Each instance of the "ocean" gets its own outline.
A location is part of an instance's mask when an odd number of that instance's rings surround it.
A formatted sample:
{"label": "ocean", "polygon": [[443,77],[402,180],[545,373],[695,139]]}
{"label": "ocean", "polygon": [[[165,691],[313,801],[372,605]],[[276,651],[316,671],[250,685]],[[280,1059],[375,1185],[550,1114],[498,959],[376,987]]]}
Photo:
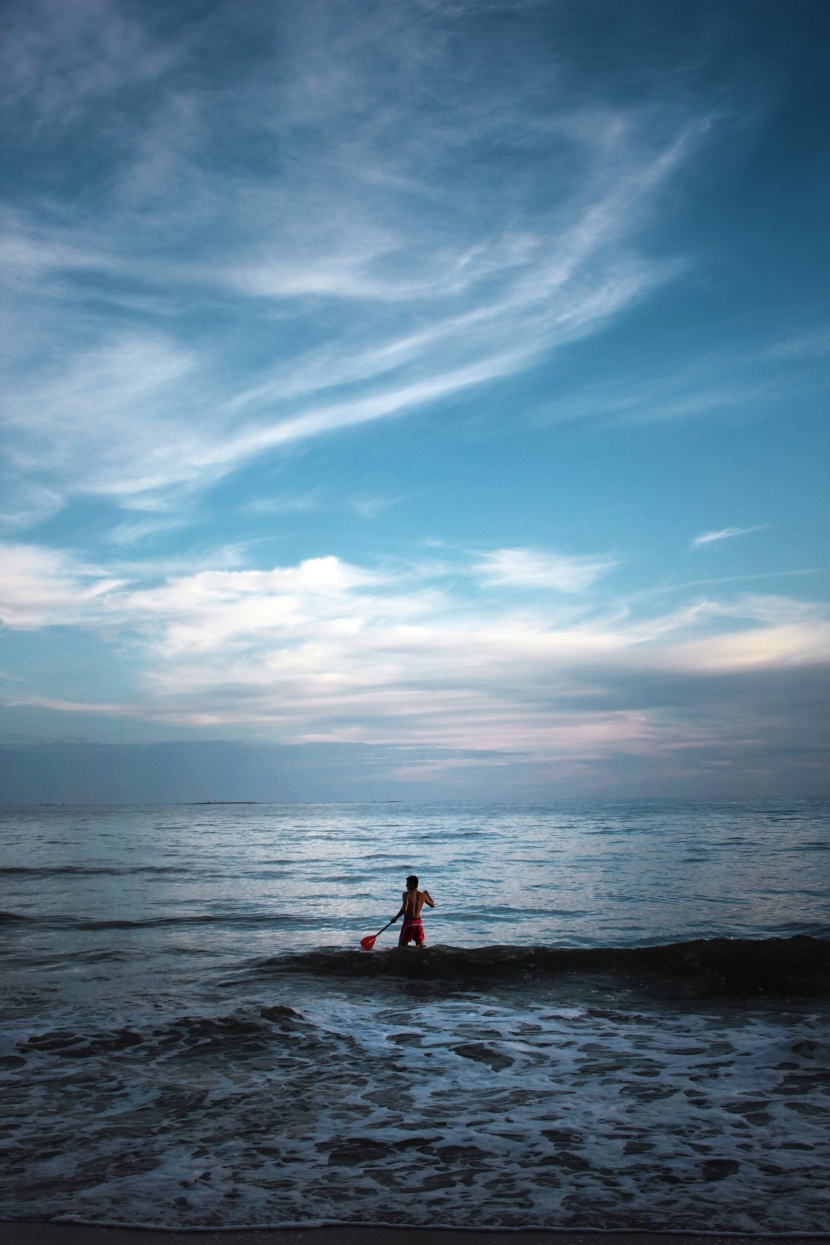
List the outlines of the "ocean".
{"label": "ocean", "polygon": [[[349,1223],[433,1226],[820,1232],[830,1229],[830,808],[828,802],[626,802],[510,806],[316,805],[44,806],[1,810],[0,1219],[46,1218],[181,1228]],[[380,935],[371,953],[358,947],[397,912],[406,875],[415,871],[437,903],[424,913],[428,948],[397,950],[395,927]]]}

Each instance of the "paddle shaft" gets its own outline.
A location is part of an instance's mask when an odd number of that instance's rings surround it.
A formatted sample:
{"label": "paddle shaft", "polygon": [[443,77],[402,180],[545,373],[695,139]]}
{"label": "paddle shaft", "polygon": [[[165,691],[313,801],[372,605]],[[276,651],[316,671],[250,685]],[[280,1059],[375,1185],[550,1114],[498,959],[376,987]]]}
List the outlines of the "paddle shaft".
{"label": "paddle shaft", "polygon": [[377,938],[391,925],[395,923],[398,918],[396,916],[375,935],[366,937],[362,939],[360,944],[363,949],[368,951],[373,949]]}

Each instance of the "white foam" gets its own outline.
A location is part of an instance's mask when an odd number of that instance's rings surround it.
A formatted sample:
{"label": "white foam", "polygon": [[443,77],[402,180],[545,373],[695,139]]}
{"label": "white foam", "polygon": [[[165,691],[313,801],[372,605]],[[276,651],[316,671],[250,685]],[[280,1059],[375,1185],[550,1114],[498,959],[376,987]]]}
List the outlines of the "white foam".
{"label": "white foam", "polygon": [[721,1231],[820,1232],[830,1220],[830,1140],[827,1135],[830,1041],[827,1015],[725,1009],[704,1014],[635,1007],[608,1009],[473,997],[428,1001],[404,994],[371,1000],[344,989],[335,997],[310,990],[292,1001],[300,1015],[263,1011],[253,1001],[221,1018],[209,1012],[184,1018],[147,1011],[141,1029],[142,1043],[117,1049],[113,1026],[73,1036],[64,1023],[33,1047],[19,1031],[26,1068],[6,1068],[4,1146],[12,1163],[0,1201],[0,1216],[67,1216],[174,1227],[326,1222],[446,1223],[451,1226],[683,1227]]}

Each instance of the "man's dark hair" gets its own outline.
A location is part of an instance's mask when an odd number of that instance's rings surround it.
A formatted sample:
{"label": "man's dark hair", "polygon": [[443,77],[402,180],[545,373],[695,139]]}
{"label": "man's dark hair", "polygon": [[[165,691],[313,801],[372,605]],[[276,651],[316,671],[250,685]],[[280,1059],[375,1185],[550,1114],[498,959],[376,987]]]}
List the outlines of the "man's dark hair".
{"label": "man's dark hair", "polygon": [[409,875],[406,880],[406,885],[408,890],[416,889],[418,886],[418,877],[415,875]]}

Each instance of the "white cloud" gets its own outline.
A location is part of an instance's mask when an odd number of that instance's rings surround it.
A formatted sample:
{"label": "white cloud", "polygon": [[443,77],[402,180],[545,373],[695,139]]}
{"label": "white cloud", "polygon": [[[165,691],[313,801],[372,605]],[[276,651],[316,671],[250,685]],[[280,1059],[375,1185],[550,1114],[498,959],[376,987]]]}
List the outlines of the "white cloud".
{"label": "white cloud", "polygon": [[706,532],[694,538],[691,543],[690,548],[694,549],[704,545],[749,534],[766,529],[769,525],[763,524],[744,528],[738,527],[730,527]]}
{"label": "white cloud", "polygon": [[810,328],[799,335],[785,339],[776,344],[773,348],[772,353],[783,358],[794,358],[800,360],[811,357],[826,358],[830,353],[830,325],[824,323]]}
{"label": "white cloud", "polygon": [[501,587],[517,587],[535,589],[551,589],[567,593],[579,593],[585,591],[603,574],[616,564],[610,560],[548,554],[522,549],[501,549],[487,555],[473,568],[486,584]]}
{"label": "white cloud", "polygon": [[[0,363],[3,367],[7,545],[2,619],[10,629],[79,628],[118,657],[99,676],[138,682],[88,695],[103,712],[288,738],[396,740],[555,752],[671,747],[692,735],[643,700],[653,679],[777,672],[827,661],[827,614],[820,607],[707,582],[676,587],[671,609],[659,595],[615,599],[608,587],[612,556],[572,556],[520,546],[463,554],[444,548],[441,563],[352,565],[332,555],[253,571],[244,518],[318,511],[345,487],[367,519],[389,502],[371,460],[313,476],[325,453],[288,472],[303,446],[370,425],[431,412],[562,355],[542,398],[531,376],[499,408],[503,418],[532,419],[543,400],[551,418],[631,422],[739,412],[819,387],[828,326],[747,348],[746,338],[707,348],[706,331],[684,318],[621,365],[609,333],[610,360],[572,383],[570,344],[600,332],[689,267],[687,256],[669,254],[684,228],[676,197],[717,128],[707,116],[713,79],[700,65],[639,69],[636,90],[571,62],[552,6],[504,4],[496,38],[488,5],[379,4],[371,16],[344,4],[201,6],[171,24],[163,5],[34,2],[8,9],[0,65],[0,100],[21,178],[0,213]],[[227,520],[228,549],[194,555],[159,537],[201,517],[197,492],[276,454],[285,457],[279,495],[249,470],[244,498],[228,486],[211,494],[212,517]],[[118,559],[109,564],[16,542],[25,525],[50,522],[68,502],[64,540],[83,529]],[[74,702],[32,667],[26,694],[66,713]],[[605,710],[606,681],[640,678],[641,701]],[[762,530],[755,527],[702,532],[692,549]],[[151,564],[129,554],[149,537],[169,551]],[[539,14],[550,41],[538,48],[527,36]],[[489,394],[475,417],[495,419]]]}
{"label": "white cloud", "polygon": [[68,554],[31,545],[0,543],[0,562],[3,568],[0,589],[0,619],[7,627],[17,629],[35,629],[47,626],[77,625],[86,622],[92,623],[102,617],[102,599],[118,587],[120,581],[97,568],[90,568],[79,564]]}
{"label": "white cloud", "polygon": [[56,514],[63,508],[64,498],[53,489],[16,477],[5,481],[3,504],[0,510],[0,525],[8,529],[23,529],[47,519]]}
{"label": "white cloud", "polygon": [[377,518],[391,507],[395,506],[402,499],[394,497],[386,497],[379,495],[373,496],[362,496],[354,498],[351,503],[351,507],[355,513],[368,520],[373,520]]}
{"label": "white cloud", "polygon": [[241,509],[247,513],[259,515],[303,514],[312,512],[320,508],[321,502],[321,490],[316,490],[300,494],[281,494],[264,497],[255,498],[245,502]]}
{"label": "white cloud", "polygon": [[[127,704],[122,689],[117,699],[125,716],[222,732],[250,732],[283,741],[343,740],[523,751],[540,756],[611,748],[647,749],[663,728],[661,747],[690,742],[680,717],[667,735],[664,709],[608,703],[608,683],[632,681],[648,690],[654,680],[793,670],[830,664],[830,618],[824,606],[769,594],[695,600],[667,613],[645,616],[624,602],[610,604],[595,592],[586,567],[530,550],[498,551],[447,571],[447,565],[368,568],[328,556],[266,570],[206,570],[165,576],[158,584],[142,584],[82,566],[70,557],[31,547],[7,547],[6,625],[21,629],[70,624],[130,647],[141,673]],[[516,606],[516,582],[549,585],[551,569],[583,597],[580,614]],[[28,690],[15,689],[15,703],[74,705],[71,698],[31,677]],[[486,601],[468,595],[463,586],[484,567],[498,568]],[[586,574],[578,589],[571,575]]]}

